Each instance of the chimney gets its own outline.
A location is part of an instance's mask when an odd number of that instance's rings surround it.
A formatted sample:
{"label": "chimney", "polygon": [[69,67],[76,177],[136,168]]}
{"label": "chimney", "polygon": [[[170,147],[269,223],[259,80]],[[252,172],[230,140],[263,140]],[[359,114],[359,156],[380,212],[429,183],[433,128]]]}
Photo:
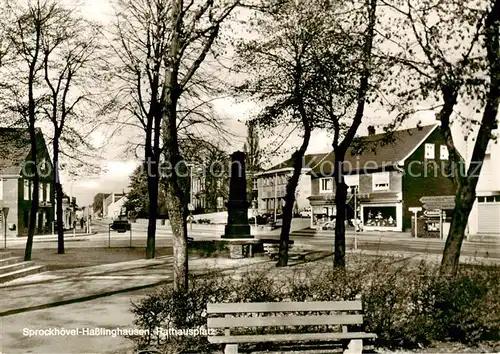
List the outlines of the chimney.
{"label": "chimney", "polygon": [[374,126],[373,125],[369,125],[367,129],[368,129],[368,135],[370,136],[375,135],[376,131]]}

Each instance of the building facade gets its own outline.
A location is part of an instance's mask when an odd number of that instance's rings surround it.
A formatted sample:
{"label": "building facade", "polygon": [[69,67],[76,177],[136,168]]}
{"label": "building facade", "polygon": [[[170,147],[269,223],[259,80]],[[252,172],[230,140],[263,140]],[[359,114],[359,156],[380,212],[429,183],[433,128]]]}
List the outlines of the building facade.
{"label": "building facade", "polygon": [[[370,135],[360,138],[360,144],[350,147],[346,154],[344,167],[345,181],[348,187],[348,194],[346,206],[346,219],[351,221],[355,216],[363,222],[365,230],[403,231],[411,228],[412,213],[409,208],[422,206],[421,197],[453,195],[455,188],[448,172],[449,167],[448,152],[436,124],[394,132],[389,142],[385,134],[376,134],[372,131]],[[320,227],[330,222],[336,214],[335,201],[335,185],[333,177],[334,167],[334,153],[330,152],[324,161],[309,172],[311,179],[311,194],[309,198],[312,208],[311,227]]]}
{"label": "building facade", "polygon": [[0,128],[0,189],[1,233],[5,236],[22,236],[27,235],[34,186],[33,178],[35,167],[38,171],[40,177],[39,190],[39,205],[36,220],[35,233],[51,233],[54,219],[54,196],[53,167],[42,132],[39,128],[36,133],[38,154],[36,166],[30,159],[31,147],[28,129],[12,128]]}
{"label": "building facade", "polygon": [[[491,141],[487,147],[486,154],[479,176],[478,184],[476,190],[476,200],[469,216],[469,221],[467,231],[468,235],[486,235],[498,237],[500,240],[500,177],[500,147],[500,143],[498,139],[500,136],[500,129],[496,128],[493,132],[497,139]],[[466,139],[463,135],[457,135],[456,140],[464,139],[460,151],[470,166],[470,159],[474,148],[475,140],[470,138]],[[473,132],[471,136],[475,136],[477,133],[477,127]]]}
{"label": "building facade", "polygon": [[[255,179],[253,188],[257,190],[257,207],[259,213],[281,213],[283,208],[286,192],[286,187],[288,180],[293,174],[293,161],[289,159],[264,171],[257,174]],[[309,198],[311,191],[311,182],[307,173],[325,158],[329,154],[324,153],[320,154],[308,154],[304,156],[301,174],[296,191],[294,210],[295,214],[310,207]]]}
{"label": "building facade", "polygon": [[105,197],[103,201],[103,216],[110,218],[116,218],[123,214],[124,216],[126,213],[124,210],[124,204],[127,199],[125,193],[115,193],[113,192]]}

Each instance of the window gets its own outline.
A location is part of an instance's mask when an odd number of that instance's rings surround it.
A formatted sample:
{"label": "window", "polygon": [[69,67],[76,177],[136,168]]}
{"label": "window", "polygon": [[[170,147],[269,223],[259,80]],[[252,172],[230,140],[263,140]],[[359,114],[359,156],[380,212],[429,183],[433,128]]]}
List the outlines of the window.
{"label": "window", "polygon": [[389,172],[380,172],[378,173],[373,173],[372,176],[372,189],[375,191],[385,190],[389,190],[390,176]]}
{"label": "window", "polygon": [[52,184],[48,183],[46,185],[46,199],[49,203],[51,200],[51,185]]}
{"label": "window", "polygon": [[253,186],[253,188],[254,190],[258,189],[258,179],[254,179],[252,180]]}
{"label": "window", "polygon": [[496,196],[482,196],[477,198],[479,203],[493,203],[500,202],[500,196],[498,195]]}
{"label": "window", "polygon": [[221,209],[222,207],[223,209],[223,197],[217,197],[217,208]]}
{"label": "window", "polygon": [[41,182],[39,182],[39,201],[42,202],[47,200],[44,197],[45,183]]}
{"label": "window", "polygon": [[350,187],[357,186],[359,186],[359,175],[357,174],[355,175],[345,175],[344,178],[345,184]]}
{"label": "window", "polygon": [[3,200],[3,185],[4,180],[0,178],[0,200]]}
{"label": "window", "polygon": [[443,160],[448,160],[449,156],[449,152],[448,151],[447,146],[443,145],[440,145],[440,159]]}
{"label": "window", "polygon": [[24,180],[24,193],[23,191],[24,196],[24,200],[30,200],[30,184],[31,184],[29,180]]}
{"label": "window", "polygon": [[333,179],[331,178],[321,178],[320,181],[320,192],[323,193],[332,192],[333,190]]}
{"label": "window", "polygon": [[434,144],[425,144],[425,158],[428,159],[434,159],[435,157],[435,148]]}
{"label": "window", "polygon": [[363,217],[363,222],[365,226],[370,226],[395,227],[399,226],[397,223],[397,210],[396,206],[373,206],[367,205],[363,207],[362,215]]}

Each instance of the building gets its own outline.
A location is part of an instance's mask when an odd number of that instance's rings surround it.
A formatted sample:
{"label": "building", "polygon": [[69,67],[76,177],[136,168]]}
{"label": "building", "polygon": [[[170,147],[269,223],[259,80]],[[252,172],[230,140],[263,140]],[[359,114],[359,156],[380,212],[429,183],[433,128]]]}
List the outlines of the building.
{"label": "building", "polygon": [[[410,229],[412,216],[411,207],[423,207],[421,197],[454,195],[455,187],[449,176],[448,150],[436,124],[409,129],[396,131],[389,142],[385,134],[376,134],[373,127],[369,127],[369,135],[359,138],[359,144],[352,144],[345,156],[345,182],[349,188],[346,212],[348,220],[354,219],[354,212],[363,222],[365,230],[382,230],[401,231]],[[311,181],[311,194],[309,198],[312,208],[311,227],[317,227],[332,219],[336,212],[334,200],[335,194],[335,184],[333,179],[334,163],[334,154],[332,151],[323,161],[310,171]]]}
{"label": "building", "polygon": [[[476,190],[476,200],[470,213],[467,232],[470,235],[490,235],[500,237],[500,177],[500,144],[500,130],[498,127],[493,132],[497,137],[496,141],[490,141],[486,151],[486,155],[479,176],[478,184]],[[469,165],[473,149],[476,141],[466,136],[461,131],[454,137],[462,155]],[[478,127],[472,130],[471,136],[476,136]]]}
{"label": "building", "polygon": [[[293,174],[293,159],[289,159],[255,175],[257,179],[253,187],[257,189],[257,205],[259,213],[269,212],[274,213],[274,212],[281,213],[284,204],[284,200],[286,193],[286,187],[288,180]],[[294,209],[295,214],[311,206],[308,199],[311,193],[311,182],[307,174],[313,168],[325,159],[328,153],[322,153],[320,154],[308,154],[304,156],[302,166],[301,176],[297,185]]]}
{"label": "building", "polygon": [[27,235],[33,189],[33,168],[36,167],[40,175],[39,194],[39,204],[36,229],[36,233],[51,233],[54,216],[54,193],[53,168],[42,131],[38,128],[36,134],[38,150],[37,167],[30,160],[31,147],[28,129],[16,128],[0,128],[0,186],[1,234],[8,236],[18,236]]}
{"label": "building", "polygon": [[227,173],[222,171],[211,173],[210,169],[206,169],[202,167],[193,168],[192,178],[190,186],[190,202],[193,205],[195,213],[207,213],[224,211],[227,209],[225,203],[228,199],[229,195],[229,178]]}
{"label": "building", "polygon": [[103,200],[103,217],[116,218],[123,214],[124,214],[123,207],[124,209],[124,203],[126,202],[127,198],[125,193],[114,193],[114,192],[110,194],[106,194]]}

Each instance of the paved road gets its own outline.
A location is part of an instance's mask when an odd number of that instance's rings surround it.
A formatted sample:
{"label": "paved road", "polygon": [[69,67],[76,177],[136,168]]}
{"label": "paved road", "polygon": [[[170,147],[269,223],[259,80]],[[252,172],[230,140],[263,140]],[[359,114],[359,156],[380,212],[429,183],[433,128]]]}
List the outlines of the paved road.
{"label": "paved road", "polygon": [[[356,233],[348,231],[346,237],[346,244],[348,249],[355,248],[372,251],[413,252],[431,254],[441,254],[444,246],[444,241],[436,239],[412,239],[408,233]],[[94,235],[77,235],[73,237],[71,233],[66,236],[66,247],[72,248],[87,247],[146,247],[147,224],[132,224],[132,233],[118,233],[114,231],[108,234],[106,221],[100,221],[94,225],[93,229],[98,231]],[[308,225],[308,219],[295,219],[292,226],[291,238],[296,245],[321,250],[331,250],[333,241],[333,231],[318,231],[305,229]],[[500,259],[500,243],[482,242],[464,242],[462,249],[462,256],[495,259]],[[197,240],[215,240],[220,239],[220,231],[209,227],[204,228],[199,224],[189,234]],[[168,226],[158,226],[156,242],[157,247],[172,247],[172,235]],[[37,237],[33,248],[57,248],[56,237]],[[256,238],[279,239],[280,229],[271,231],[256,231]],[[7,248],[25,248],[25,239],[8,239]]]}

